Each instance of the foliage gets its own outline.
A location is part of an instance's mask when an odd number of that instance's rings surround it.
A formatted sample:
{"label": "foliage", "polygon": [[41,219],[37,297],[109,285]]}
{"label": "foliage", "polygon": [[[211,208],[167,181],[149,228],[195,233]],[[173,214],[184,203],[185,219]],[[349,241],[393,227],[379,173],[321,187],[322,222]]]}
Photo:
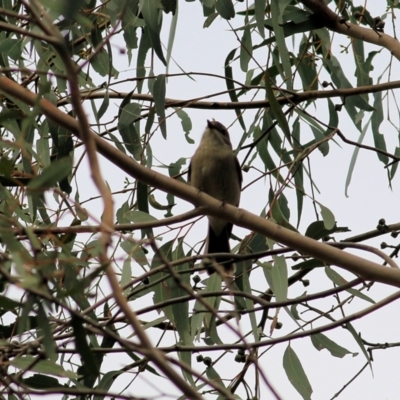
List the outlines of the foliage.
{"label": "foliage", "polygon": [[[174,43],[185,34],[177,28],[184,15],[180,13],[183,1],[173,0],[1,0],[0,5],[0,91],[1,95],[0,226],[1,254],[0,273],[1,353],[0,381],[9,399],[53,393],[72,397],[159,398],[170,393],[177,398],[280,398],[281,386],[269,378],[262,366],[272,363],[284,372],[300,399],[312,398],[314,383],[295,347],[297,337],[312,343],[314,353],[325,349],[345,366],[350,355],[364,358],[362,370],[373,365],[372,350],[384,345],[371,346],[351,323],[400,297],[398,291],[385,298],[375,298],[368,292],[378,282],[400,288],[400,274],[391,258],[397,256],[398,246],[388,255],[361,242],[390,233],[396,239],[400,226],[381,220],[375,230],[345,237],[353,227],[337,223],[335,201],[324,205],[314,175],[321,158],[332,157],[338,145],[353,148],[345,184],[348,193],[360,153],[368,152],[384,165],[389,186],[393,184],[400,155],[399,126],[384,105],[399,114],[393,90],[400,84],[391,80],[390,63],[379,63],[383,51],[400,60],[400,44],[385,32],[385,23],[398,17],[398,2],[388,1],[386,12],[378,17],[354,1],[290,0],[255,0],[253,4],[228,0],[204,0],[188,5],[193,14],[201,9],[205,29],[226,30],[240,44],[226,50],[224,65],[210,65],[218,72],[223,67],[224,75],[202,70],[187,72],[178,64],[180,48]],[[246,182],[243,192],[257,194],[241,214],[185,185],[188,160],[193,152],[196,110],[207,110],[223,122],[229,109],[230,132],[243,132],[234,139]],[[233,281],[217,274],[202,276],[202,238],[197,217],[206,214],[220,214],[246,230],[234,230],[236,272]],[[190,98],[167,98],[167,91],[176,92],[189,84],[196,89]],[[382,124],[390,124],[397,136],[395,143],[382,133]],[[351,350],[336,336],[340,326],[351,339]],[[347,389],[344,381],[341,390],[331,387],[324,394],[326,399]],[[350,126],[358,132],[358,140],[350,139],[344,128]],[[201,60],[194,45],[186,43],[185,51]],[[383,258],[384,266],[369,260],[369,251]],[[184,200],[202,208],[186,213]],[[350,254],[349,248],[361,249],[364,259]],[[269,349],[281,348],[278,362]],[[207,76],[213,83],[203,86],[201,79]],[[367,42],[380,46],[370,51]]]}

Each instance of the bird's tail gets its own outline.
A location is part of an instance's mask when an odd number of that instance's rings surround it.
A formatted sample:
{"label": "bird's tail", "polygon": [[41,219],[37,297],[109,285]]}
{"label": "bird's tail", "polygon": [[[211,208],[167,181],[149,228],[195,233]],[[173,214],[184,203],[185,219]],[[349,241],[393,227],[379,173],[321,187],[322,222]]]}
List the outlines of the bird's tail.
{"label": "bird's tail", "polygon": [[[229,242],[230,236],[232,229],[232,224],[227,223],[219,235],[216,235],[214,231],[209,224],[208,240],[207,242],[206,253],[210,255],[210,256],[215,253],[230,253],[230,246]],[[233,276],[235,271],[235,267],[234,263],[230,262],[225,262],[231,258],[228,255],[223,257],[214,257],[215,261],[223,267],[225,273],[229,276]],[[208,274],[210,275],[215,272],[215,268],[211,266],[207,270]],[[224,264],[220,264],[224,262]]]}

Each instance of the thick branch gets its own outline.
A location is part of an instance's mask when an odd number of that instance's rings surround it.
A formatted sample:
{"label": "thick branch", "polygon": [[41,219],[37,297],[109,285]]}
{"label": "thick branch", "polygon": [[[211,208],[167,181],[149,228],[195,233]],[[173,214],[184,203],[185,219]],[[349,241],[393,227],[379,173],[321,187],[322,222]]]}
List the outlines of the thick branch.
{"label": "thick branch", "polygon": [[382,32],[378,32],[371,29],[362,27],[358,25],[348,22],[342,23],[340,16],[330,9],[323,0],[300,0],[301,3],[312,11],[319,19],[324,21],[325,25],[329,30],[349,36],[349,37],[357,39],[388,49],[394,57],[400,60],[400,45],[398,41],[392,37]]}
{"label": "thick branch", "polygon": [[[147,184],[188,201],[198,207],[204,207],[205,213],[223,218],[237,225],[257,232],[275,241],[295,249],[300,252],[311,256],[330,264],[339,266],[366,279],[400,287],[400,270],[384,267],[376,263],[316,241],[282,227],[246,211],[227,204],[221,205],[221,202],[190,186],[156,172],[137,163],[132,159],[115,148],[92,132],[98,151],[106,158],[131,176]],[[40,105],[45,115],[77,135],[80,133],[78,122],[68,115],[63,113],[46,99],[40,99]],[[24,102],[33,105],[37,99],[36,95],[5,77],[0,77],[0,90],[8,96],[15,97]]]}

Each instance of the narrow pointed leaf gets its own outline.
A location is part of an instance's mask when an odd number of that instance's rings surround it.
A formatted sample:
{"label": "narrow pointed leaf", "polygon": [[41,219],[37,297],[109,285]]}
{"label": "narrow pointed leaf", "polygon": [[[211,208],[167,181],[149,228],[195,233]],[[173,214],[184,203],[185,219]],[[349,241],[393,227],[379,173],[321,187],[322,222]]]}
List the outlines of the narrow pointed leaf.
{"label": "narrow pointed leaf", "polygon": [[141,0],[141,7],[142,13],[148,29],[149,36],[154,50],[161,62],[165,65],[168,65],[164,57],[161,44],[160,35],[161,28],[161,24],[159,24],[160,10],[162,9],[162,5],[160,0]]}
{"label": "narrow pointed leaf", "polygon": [[61,180],[69,175],[72,169],[72,159],[69,157],[65,157],[55,161],[48,167],[44,169],[40,175],[29,182],[28,186],[28,190],[32,192],[42,192],[54,186]]}
{"label": "narrow pointed leaf", "polygon": [[165,75],[161,74],[162,75],[158,75],[154,83],[153,90],[154,99],[156,112],[157,114],[161,131],[165,140],[167,137],[166,127],[165,110],[165,102],[166,90]]}
{"label": "narrow pointed leaf", "polygon": [[318,333],[318,334],[311,335],[311,340],[315,348],[319,351],[323,349],[327,349],[331,354],[331,355],[335,357],[342,358],[346,355],[348,354],[352,354],[351,352],[336,343],[323,334],[322,333]]}
{"label": "narrow pointed leaf", "polygon": [[235,16],[235,11],[232,0],[216,0],[215,4],[215,8],[217,12],[221,15],[221,17],[227,20],[229,20]]}
{"label": "narrow pointed leaf", "polygon": [[73,331],[75,342],[76,349],[80,355],[82,359],[84,369],[86,373],[92,376],[97,376],[99,371],[99,367],[97,364],[96,359],[87,342],[86,336],[86,332],[84,328],[81,320],[73,314],[71,317],[71,324]]}
{"label": "narrow pointed leaf", "polygon": [[313,391],[309,381],[306,375],[299,359],[290,345],[286,348],[283,359],[283,366],[290,382],[302,397],[305,400],[311,400],[311,395]]}
{"label": "narrow pointed leaf", "polygon": [[257,27],[260,34],[263,38],[265,37],[264,28],[265,12],[266,4],[266,0],[255,0],[255,15]]}

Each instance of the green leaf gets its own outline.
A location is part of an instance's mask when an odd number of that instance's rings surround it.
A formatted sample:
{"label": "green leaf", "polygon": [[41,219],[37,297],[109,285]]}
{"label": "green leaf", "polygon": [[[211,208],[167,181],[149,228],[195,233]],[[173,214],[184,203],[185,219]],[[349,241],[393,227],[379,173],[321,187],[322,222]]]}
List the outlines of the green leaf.
{"label": "green leaf", "polygon": [[50,360],[55,362],[58,357],[56,351],[57,346],[55,342],[52,330],[48,319],[45,312],[42,304],[39,301],[37,304],[38,309],[37,313],[38,333],[39,336],[43,336],[42,342],[44,346],[46,357]]}
{"label": "green leaf", "polygon": [[232,0],[216,0],[215,4],[215,8],[217,12],[221,15],[221,17],[227,20],[229,20],[235,16],[235,11]]}
{"label": "green leaf", "polygon": [[359,335],[355,330],[351,323],[346,323],[345,326],[346,328],[352,335],[361,349],[369,364],[372,371],[371,360],[369,354],[366,349],[364,344]]}
{"label": "green leaf", "polygon": [[72,314],[71,317],[71,326],[72,326],[76,349],[82,359],[82,365],[84,373],[95,377],[99,374],[99,367],[96,361],[96,358],[90,348],[87,342],[86,336],[86,332],[81,319]]}
{"label": "green leaf", "polygon": [[[216,0],[202,0],[203,6],[208,7],[206,8],[212,9],[215,5]],[[203,15],[206,16],[206,14]],[[188,0],[190,1],[192,0]]]}
{"label": "green leaf", "polygon": [[[154,121],[156,112],[155,111],[155,106],[151,107],[148,115],[145,127],[145,132],[146,134],[150,134],[152,130],[152,128]],[[151,152],[151,148],[148,146],[146,149],[147,152]],[[152,167],[152,163],[151,162],[147,165],[150,167]],[[149,84],[151,80],[149,80]]]}
{"label": "green leaf", "polygon": [[207,28],[211,26],[211,25],[218,16],[219,14],[215,12],[213,13],[211,13],[205,20],[203,24],[203,28]]}
{"label": "green leaf", "polygon": [[[193,344],[190,333],[189,310],[189,304],[186,300],[185,302],[181,302],[171,305],[175,325],[181,342],[186,345],[191,345]],[[179,274],[179,281],[172,277],[166,281],[170,291],[170,298],[178,298],[187,295],[190,290],[190,274]],[[183,251],[183,240],[179,239],[178,246],[172,254],[172,258],[174,261],[179,260],[185,257],[185,253]],[[189,270],[190,266],[189,263],[181,263],[175,269],[178,274],[181,271]]]}
{"label": "green leaf", "polygon": [[20,60],[24,47],[24,43],[22,39],[14,39],[8,38],[6,39],[1,41],[0,44],[0,53],[4,54],[11,58],[14,62]]}
{"label": "green leaf", "polygon": [[7,177],[11,177],[14,167],[14,162],[9,159],[5,158],[7,157],[2,157],[0,160],[0,172],[1,176]]}
{"label": "green leaf", "polygon": [[332,230],[335,226],[336,222],[335,217],[331,211],[326,207],[319,203],[318,204],[319,206],[321,211],[321,215],[323,219],[324,225],[327,230]]}
{"label": "green leaf", "polygon": [[274,220],[277,224],[293,231],[297,232],[296,228],[291,225],[288,219],[290,217],[290,213],[285,204],[284,200],[280,200],[285,198],[281,195],[279,199],[274,199],[274,194],[272,190],[270,190],[269,195],[269,200],[271,205],[271,215]]}
{"label": "green leaf", "polygon": [[[26,302],[24,303],[22,308],[22,312],[17,322],[17,334],[21,334],[31,329],[32,327],[32,319],[28,316],[31,311],[35,303],[35,299],[33,295],[28,295]],[[37,321],[35,317],[35,322],[37,325]]]}
{"label": "green leaf", "polygon": [[[221,344],[223,343],[218,334],[216,327],[216,317],[205,307],[206,312],[204,315],[204,327],[206,331],[206,335],[208,340],[210,340],[205,342],[210,345],[215,344]],[[216,291],[220,291],[222,282],[221,277],[219,274],[216,273],[211,275],[208,279],[207,284],[207,291],[213,292]],[[221,300],[220,296],[214,297],[207,298],[206,302],[209,304],[211,308],[218,311]]]}
{"label": "green leaf", "polygon": [[[182,351],[183,352],[178,352],[178,356],[181,363],[182,363],[190,368],[191,368],[192,362],[192,352]],[[193,387],[195,387],[195,380],[194,382],[193,375],[186,369],[182,368],[182,373],[185,378],[190,384]]]}
{"label": "green leaf", "polygon": [[136,223],[149,222],[157,221],[157,218],[145,212],[136,210],[134,211],[130,211],[125,213],[124,216],[125,221],[134,222]]}
{"label": "green leaf", "polygon": [[[299,304],[292,304],[290,308],[290,313],[292,317],[296,320],[301,320],[300,314],[299,313],[297,309],[297,308]],[[300,296],[298,297],[302,297],[305,296],[305,293]]]}
{"label": "green leaf", "polygon": [[260,34],[263,39],[265,37],[264,28],[265,13],[266,5],[266,0],[255,0],[254,7],[256,22],[258,30]]}
{"label": "green leaf", "polygon": [[[237,49],[233,49],[228,55],[225,60],[224,67],[226,80],[225,78],[225,82],[228,90],[228,94],[232,102],[237,102],[239,101],[235,88],[233,80],[232,68],[230,64],[235,56],[236,50]],[[235,112],[238,119],[243,129],[245,130],[245,124],[243,119],[242,112],[240,109],[235,108]]]}
{"label": "green leaf", "polygon": [[159,210],[165,210],[170,211],[172,207],[171,206],[170,204],[162,204],[156,200],[155,196],[152,194],[150,194],[149,197],[149,203],[152,208]]}
{"label": "green leaf", "polygon": [[[192,339],[194,339],[199,340],[200,338],[201,328],[204,316],[202,313],[204,312],[206,308],[205,307],[202,303],[197,300],[193,308],[193,314],[190,320],[191,324],[191,329]],[[207,289],[196,292],[200,296],[202,296],[205,292],[206,294]]]}
{"label": "green leaf", "polygon": [[124,31],[123,35],[128,49],[133,49],[137,48],[137,43],[138,41],[136,31],[139,25],[143,26],[143,19],[138,17],[138,0],[134,0],[136,1],[131,1],[126,4],[122,18],[122,28]]}
{"label": "green leaf", "polygon": [[335,357],[342,358],[346,355],[348,354],[352,354],[351,352],[334,342],[322,333],[316,333],[318,334],[311,335],[311,340],[315,348],[319,351],[323,349],[327,349],[331,354],[331,355]]}
{"label": "green leaf", "polygon": [[[124,286],[132,280],[132,274],[131,261],[131,257],[127,257],[124,261],[121,275],[120,284],[122,286]],[[129,289],[125,289],[124,294],[126,296],[129,291]]]}
{"label": "green leaf", "polygon": [[[304,189],[304,179],[303,181],[304,170],[303,163],[295,161],[293,165],[292,172],[294,179],[296,191],[297,207],[297,213],[298,217],[297,222],[297,229],[298,229],[301,219],[302,212],[305,192]],[[295,141],[296,139],[296,131],[300,129],[299,119],[297,118],[293,125],[293,129],[292,134]]]}
{"label": "green leaf", "polygon": [[291,143],[291,136],[289,126],[285,116],[280,105],[277,100],[272,89],[271,79],[269,75],[269,71],[266,69],[265,79],[266,97],[270,102],[270,106],[273,113],[278,123],[289,143]]}
{"label": "green leaf", "polygon": [[15,139],[17,140],[20,138],[21,134],[21,129],[18,123],[17,119],[12,118],[12,114],[6,113],[3,117],[1,123],[4,127],[5,128],[12,133]]}
{"label": "green leaf", "polygon": [[[329,267],[325,267],[325,272],[329,279],[339,287],[347,283],[349,282],[341,276],[338,272]],[[361,299],[369,302],[375,305],[375,301],[368,296],[358,290],[351,288],[347,289],[346,290],[346,291],[355,296]]]}
{"label": "green leaf", "polygon": [[335,226],[331,229],[326,229],[325,224],[323,221],[313,221],[308,227],[304,235],[312,238],[316,240],[318,240],[337,232],[349,232],[350,230],[346,227],[337,227],[335,223]]}
{"label": "green leaf", "polygon": [[173,14],[170,27],[168,40],[167,51],[167,55],[166,59],[167,63],[167,69],[166,73],[168,74],[169,70],[170,61],[172,54],[172,50],[175,38],[178,20],[179,12],[178,1],[176,0],[168,0],[169,3],[167,8],[166,2],[167,4],[167,0],[163,0],[164,12],[168,13],[170,9],[171,10]]}
{"label": "green leaf", "polygon": [[195,143],[193,139],[189,137],[189,135],[192,129],[192,124],[191,120],[189,116],[184,110],[180,109],[174,108],[178,117],[180,118],[182,127],[185,133],[185,138],[189,144],[193,144]]}
{"label": "green leaf", "polygon": [[11,311],[9,312],[16,313],[17,308],[21,307],[21,303],[20,303],[2,295],[0,295],[0,316],[1,316],[5,313]]}
{"label": "green leaf", "polygon": [[221,386],[225,388],[225,386],[220,376],[216,370],[211,366],[210,366],[206,368],[206,375],[208,379],[218,386]]}
{"label": "green leaf", "polygon": [[277,302],[281,302],[287,300],[288,286],[288,274],[286,262],[284,257],[280,256],[278,257],[274,257],[274,261],[275,261],[273,266],[269,263],[263,263],[263,270],[268,283],[273,291]]}
{"label": "green leaf", "polygon": [[165,106],[166,87],[165,80],[165,74],[160,74],[162,75],[158,75],[154,83],[153,89],[153,93],[155,105],[156,112],[158,116],[159,123],[162,134],[165,140],[167,137],[166,127]]}
{"label": "green leaf", "polygon": [[245,21],[245,28],[243,32],[242,41],[241,39],[240,56],[240,66],[242,71],[245,72],[248,70],[248,65],[252,57],[252,42],[250,30],[248,22],[248,18],[246,16]]}
{"label": "green leaf", "polygon": [[302,397],[303,399],[307,400],[311,400],[311,395],[313,391],[299,359],[293,349],[288,345],[285,351],[283,359],[283,366],[289,380],[294,387]]}
{"label": "green leaf", "polygon": [[162,5],[160,0],[140,0],[140,6],[148,31],[152,46],[154,50],[161,62],[165,65],[167,65],[166,61],[163,54],[160,37],[161,25],[159,22],[159,17],[161,20],[161,15],[160,10],[162,9]]}
{"label": "green leaf", "polygon": [[287,90],[292,90],[293,88],[292,76],[291,67],[291,63],[288,50],[286,44],[284,31],[281,25],[283,21],[282,16],[284,10],[284,6],[282,6],[282,0],[272,0],[271,3],[272,24],[278,48],[279,56],[282,62],[285,76],[283,77],[286,83]]}
{"label": "green leaf", "polygon": [[[253,311],[254,307],[254,303],[252,299],[246,297],[244,298],[245,304],[245,308],[248,312],[249,310],[249,315],[252,331],[254,337],[254,341],[257,342],[260,340],[255,313]],[[243,269],[242,275],[243,289],[244,292],[251,295],[252,291],[247,270]]]}
{"label": "green leaf", "polygon": [[95,56],[95,57],[90,60],[90,62],[93,68],[100,76],[104,77],[110,74],[113,78],[118,76],[118,71],[111,65],[111,61],[110,56],[105,49],[101,49]]}
{"label": "green leaf", "polygon": [[314,135],[316,144],[317,143],[321,143],[318,145],[318,149],[324,157],[328,155],[329,151],[329,144],[325,139],[323,132],[313,125],[309,125]]}
{"label": "green leaf", "polygon": [[[55,159],[58,160],[67,157],[71,158],[71,163],[73,158],[74,152],[74,143],[71,132],[65,128],[61,126],[57,126],[56,129],[51,128],[51,133],[54,141],[54,135],[57,139],[57,146],[52,150],[53,156],[55,155]],[[68,177],[66,177],[58,182],[61,190],[71,194],[72,188],[69,182]]]}
{"label": "green leaf", "polygon": [[97,116],[97,117],[99,121],[107,110],[109,106],[109,91],[107,90],[106,89],[103,101],[98,111]]}
{"label": "green leaf", "polygon": [[103,37],[101,36],[101,32],[100,28],[96,25],[93,25],[91,30],[90,31],[90,38],[92,41],[93,47],[95,48],[101,45],[103,41]]}
{"label": "green leaf", "polygon": [[[353,15],[350,14],[350,15],[354,21],[368,27],[369,28],[375,24],[374,18],[372,16],[368,10],[362,5],[355,7],[354,7],[352,3],[351,10]],[[398,8],[398,0],[388,0],[387,3],[388,7],[397,6]],[[363,16],[362,18],[354,18],[354,14],[356,11],[360,12]]]}
{"label": "green leaf", "polygon": [[[207,307],[203,303],[198,300],[197,299],[193,308],[193,314],[191,318],[191,333],[193,338],[200,335],[202,322],[204,321],[204,325],[206,329],[209,329],[212,321],[212,316],[208,314],[209,312]],[[199,297],[209,292],[221,290],[221,277],[215,273],[209,277],[207,284],[206,289],[198,292]],[[208,297],[203,300],[210,306],[216,309],[219,303],[219,299],[216,297]]]}
{"label": "green leaf", "polygon": [[[391,166],[390,173],[390,179],[392,180],[394,177],[396,172],[399,165],[398,161]],[[399,158],[400,158],[400,147],[396,147],[394,153],[395,156]]]}
{"label": "green leaf", "polygon": [[[136,26],[128,25],[124,28],[124,32],[123,36],[125,40],[126,46],[127,44],[128,49],[135,49],[138,47],[137,28]],[[129,63],[130,65],[130,61],[129,59]]]}
{"label": "green leaf", "polygon": [[60,388],[60,389],[64,387],[57,379],[46,375],[40,374],[33,374],[31,377],[22,379],[22,382],[29,387],[37,389],[41,389]]}
{"label": "green leaf", "polygon": [[67,177],[71,173],[72,167],[72,159],[69,157],[65,157],[55,161],[48,167],[43,170],[41,174],[29,182],[28,186],[28,190],[31,194],[35,192],[43,192],[54,186],[61,180]]}
{"label": "green leaf", "polygon": [[129,211],[130,210],[129,206],[128,201],[125,201],[117,211],[116,213],[117,221],[118,224],[123,224],[129,222],[125,217],[125,216]]}
{"label": "green leaf", "polygon": [[[121,103],[121,107],[119,115],[118,125],[117,126],[122,138],[124,142],[124,145],[129,152],[133,155],[135,159],[139,160],[142,152],[142,147],[139,134],[136,129],[134,123],[140,119],[141,113],[141,105],[137,103],[131,103],[125,104]],[[130,94],[125,98],[130,98]]]}
{"label": "green leaf", "polygon": [[[146,214],[149,214],[149,203],[148,199],[149,195],[149,190],[148,185],[140,181],[138,181],[137,186],[137,197],[138,207],[139,211],[140,211]],[[152,230],[150,229],[146,229],[142,230],[142,232],[143,238],[146,234],[152,236]]]}
{"label": "green leaf", "polygon": [[[384,135],[379,132],[380,125],[383,121],[384,117],[383,113],[382,96],[382,92],[373,93],[374,99],[374,107],[375,109],[372,114],[371,119],[371,126],[373,134],[374,142],[376,148],[385,151],[387,151]],[[380,153],[376,153],[380,161],[385,165],[389,162],[388,156]]]}
{"label": "green leaf", "polygon": [[144,0],[140,0],[140,9],[143,14],[144,19],[148,28],[154,31],[159,33],[159,21],[158,23],[159,16],[159,12],[162,8],[162,3],[158,0],[150,0],[146,1]]}
{"label": "green leaf", "polygon": [[[101,379],[98,385],[95,389],[100,390],[107,392],[110,388],[114,382],[116,378],[120,376],[123,372],[124,371],[110,371],[106,373],[105,373]],[[103,400],[106,396],[102,395],[95,395],[92,400]]]}
{"label": "green leaf", "polygon": [[[309,42],[307,36],[303,35],[302,43],[299,47],[299,51],[297,56],[298,60],[298,70],[302,81],[303,91],[318,90],[318,75],[316,67],[316,63],[314,57],[310,56],[308,52]],[[335,124],[330,126],[336,126]],[[312,102],[313,100],[308,101]]]}
{"label": "green leaf", "polygon": [[339,126],[339,121],[338,112],[335,108],[335,106],[332,101],[332,100],[328,98],[327,100],[328,104],[329,114],[329,127],[325,130],[324,135],[325,137],[329,135],[332,131],[331,127],[335,127]]}
{"label": "green leaf", "polygon": [[[353,54],[355,62],[356,68],[355,74],[357,78],[357,87],[370,85],[372,82],[368,75],[369,70],[364,69],[369,67],[365,65],[365,60],[364,41],[359,39],[355,38],[352,43]],[[368,95],[364,94],[363,96],[366,101],[368,101]]]}
{"label": "green leaf", "polygon": [[[154,296],[153,298],[154,304],[160,303],[170,298],[169,291],[163,280],[160,284],[159,280],[167,278],[169,274],[165,272],[158,272],[149,276],[150,285],[151,284],[155,283],[154,289]],[[151,265],[151,270],[165,264],[164,263],[164,259],[168,261],[172,261],[172,248],[175,240],[172,240],[166,243],[165,243],[159,248],[159,252],[154,255]],[[166,307],[165,306],[164,311],[167,317],[171,320],[173,320],[173,316],[170,308]]]}
{"label": "green leaf", "polygon": [[134,239],[130,237],[131,240],[122,241],[121,244],[121,248],[140,265],[144,266],[149,264],[148,263],[148,262],[145,254],[143,250],[141,245],[139,243],[135,243],[132,239]]}
{"label": "green leaf", "polygon": [[51,361],[45,360],[41,360],[40,357],[32,356],[28,355],[15,358],[8,361],[10,365],[22,370],[28,370],[44,374],[54,375],[67,378],[74,380],[78,378],[73,371],[67,371],[61,366]]}
{"label": "green leaf", "polygon": [[178,4],[177,0],[162,0],[163,9],[166,14],[170,13],[171,11],[174,16],[176,13],[178,8]]}
{"label": "green leaf", "polygon": [[[353,88],[350,82],[345,75],[342,68],[340,62],[332,54],[329,59],[325,58],[322,60],[334,83],[337,87],[342,89],[347,88]],[[357,118],[357,114],[356,107],[361,110],[368,111],[372,111],[375,109],[370,106],[362,96],[357,95],[345,98],[344,105],[346,110],[358,129],[361,130],[360,120]]]}
{"label": "green leaf", "polygon": [[[276,168],[276,164],[275,164],[270,152],[268,149],[268,142],[265,140],[258,140],[257,146],[257,150],[262,162],[263,162],[265,167],[265,171],[275,171],[271,173],[279,182],[283,183],[284,179]],[[254,140],[259,139],[262,133],[261,129],[257,125],[254,130]]]}
{"label": "green leaf", "polygon": [[[348,191],[351,181],[353,172],[354,172],[355,167],[359,152],[360,148],[357,146],[355,146],[353,152],[350,162],[349,169],[346,177],[345,190],[345,194],[348,198]],[[368,130],[371,120],[369,120],[364,127],[361,132],[357,141],[359,144],[363,142]]]}
{"label": "green leaf", "polygon": [[146,70],[145,65],[146,56],[148,51],[151,47],[151,41],[149,31],[150,30],[144,27],[141,37],[138,52],[137,59],[136,76],[139,80],[138,85],[138,93],[141,93],[143,84],[143,80],[139,79],[146,76]]}

